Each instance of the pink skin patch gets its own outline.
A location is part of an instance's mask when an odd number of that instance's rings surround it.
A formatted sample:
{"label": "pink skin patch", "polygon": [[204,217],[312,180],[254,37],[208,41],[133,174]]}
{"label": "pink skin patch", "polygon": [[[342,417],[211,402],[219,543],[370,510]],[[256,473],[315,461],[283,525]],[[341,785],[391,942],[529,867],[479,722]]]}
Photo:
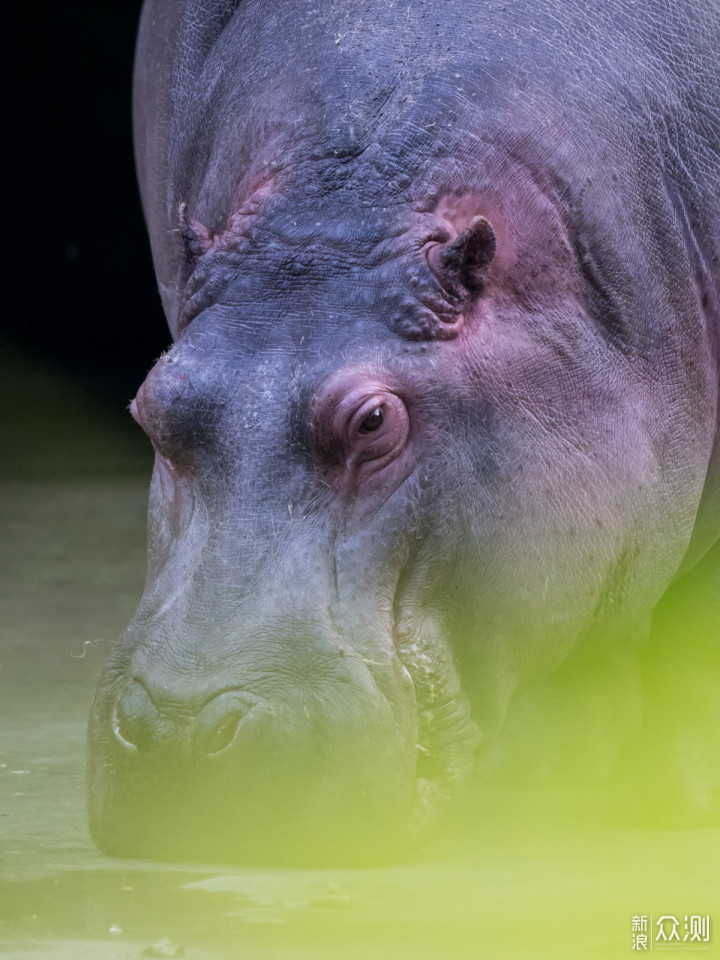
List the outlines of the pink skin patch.
{"label": "pink skin patch", "polygon": [[472,190],[456,194],[449,191],[433,198],[431,208],[423,207],[420,212],[429,213],[450,235],[449,243],[464,232],[476,217],[483,217],[489,222],[495,237],[495,251],[484,278],[480,294],[461,305],[466,329],[483,330],[487,335],[496,315],[504,319],[502,337],[509,330],[508,321],[521,315],[536,318],[524,327],[532,338],[537,328],[542,329],[542,319],[559,306],[580,302],[582,297],[582,279],[574,265],[574,256],[567,226],[551,185],[545,185],[541,178],[530,178],[522,168],[502,176],[482,190]]}

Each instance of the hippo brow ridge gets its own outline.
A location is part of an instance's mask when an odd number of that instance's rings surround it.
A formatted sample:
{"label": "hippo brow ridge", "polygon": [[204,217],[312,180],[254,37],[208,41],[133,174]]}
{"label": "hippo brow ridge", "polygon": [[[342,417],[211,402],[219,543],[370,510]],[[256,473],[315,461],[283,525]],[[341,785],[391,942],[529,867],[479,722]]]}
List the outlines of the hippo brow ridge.
{"label": "hippo brow ridge", "polygon": [[[383,244],[385,262],[369,268],[374,275],[383,305],[382,315],[387,316],[394,331],[408,340],[453,340],[462,329],[466,305],[482,290],[483,282],[496,251],[496,238],[492,225],[485,217],[477,216],[454,239],[438,220],[429,234],[398,245],[395,257],[387,260],[387,247]],[[178,212],[185,249],[188,276],[180,309],[179,329],[183,330],[202,312],[217,303],[233,281],[242,276],[244,255],[249,251],[260,205],[259,198],[254,197],[228,218],[226,229],[217,234],[187,214],[187,203],[181,203]],[[324,260],[310,245],[305,256],[292,257],[292,273],[311,272],[315,264]],[[367,273],[368,267],[363,264],[351,264],[351,269]]]}

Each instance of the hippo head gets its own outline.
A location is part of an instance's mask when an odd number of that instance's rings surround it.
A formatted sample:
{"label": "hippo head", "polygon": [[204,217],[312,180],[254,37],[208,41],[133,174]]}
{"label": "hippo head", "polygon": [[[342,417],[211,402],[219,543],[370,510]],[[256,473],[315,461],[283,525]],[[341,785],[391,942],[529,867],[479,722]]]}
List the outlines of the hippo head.
{"label": "hippo head", "polygon": [[316,861],[374,859],[404,847],[468,775],[478,743],[500,728],[512,697],[534,676],[551,674],[578,647],[593,656],[618,623],[635,634],[684,548],[682,529],[647,577],[635,559],[658,536],[663,476],[646,412],[658,387],[631,370],[614,315],[598,323],[580,266],[573,260],[566,227],[542,194],[522,195],[506,184],[504,194],[433,195],[409,213],[346,209],[339,218],[279,197],[263,218],[246,208],[215,235],[182,214],[191,265],[175,343],[150,372],[131,409],[157,451],[150,498],[148,583],[138,612],[117,644],[96,696],[90,727],[89,806],[93,833],[101,848],[122,855]]}

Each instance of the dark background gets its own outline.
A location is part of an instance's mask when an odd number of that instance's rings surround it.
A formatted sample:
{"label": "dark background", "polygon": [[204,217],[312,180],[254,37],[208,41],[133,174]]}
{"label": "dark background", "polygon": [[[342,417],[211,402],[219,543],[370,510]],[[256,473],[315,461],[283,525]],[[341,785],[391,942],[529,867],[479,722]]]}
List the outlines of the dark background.
{"label": "dark background", "polygon": [[5,97],[4,146],[12,171],[6,183],[4,237],[7,246],[2,338],[6,357],[23,356],[72,378],[100,400],[125,406],[169,339],[156,287],[135,178],[131,132],[131,79],[135,36],[141,3],[130,0],[87,0],[73,3],[29,2],[21,12],[12,11],[6,53],[10,68]]}

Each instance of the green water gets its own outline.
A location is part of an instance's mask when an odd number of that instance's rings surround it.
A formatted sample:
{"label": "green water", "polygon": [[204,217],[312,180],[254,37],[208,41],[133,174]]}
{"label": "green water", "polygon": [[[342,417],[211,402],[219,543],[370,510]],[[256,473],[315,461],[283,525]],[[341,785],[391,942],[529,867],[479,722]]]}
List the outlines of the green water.
{"label": "green water", "polygon": [[513,815],[511,798],[496,797],[471,827],[437,839],[414,863],[373,870],[291,870],[110,860],[95,851],[85,825],[83,793],[85,723],[96,679],[111,642],[131,616],[143,585],[144,518],[150,463],[145,444],[122,411],[107,410],[71,384],[17,357],[0,370],[0,399],[3,411],[1,446],[4,478],[0,495],[0,957],[94,960],[184,955],[188,958],[394,960],[409,958],[488,958],[492,960],[632,957],[632,915],[676,915],[682,923],[686,914],[711,915],[711,941],[701,944],[703,957],[720,955],[720,830],[654,830],[584,823],[576,818],[540,817],[532,822]]}

